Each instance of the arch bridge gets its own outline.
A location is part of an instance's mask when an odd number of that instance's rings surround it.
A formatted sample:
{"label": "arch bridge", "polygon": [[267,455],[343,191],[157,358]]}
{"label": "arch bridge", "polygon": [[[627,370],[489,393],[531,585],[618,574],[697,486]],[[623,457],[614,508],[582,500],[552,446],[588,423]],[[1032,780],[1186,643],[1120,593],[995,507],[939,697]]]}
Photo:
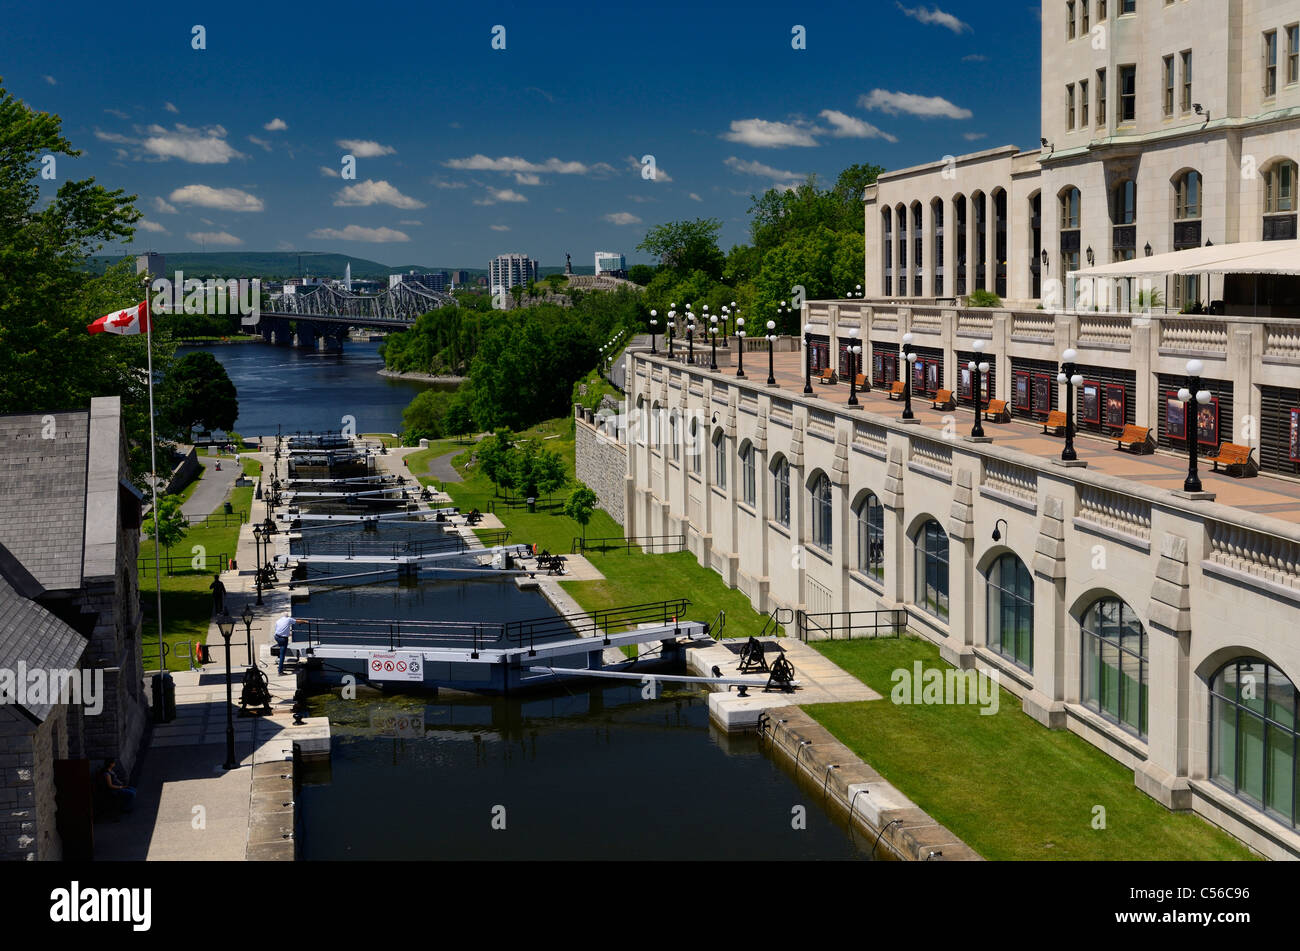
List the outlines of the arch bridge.
{"label": "arch bridge", "polygon": [[258,329],[267,343],[339,351],[350,328],[357,327],[372,329],[401,330],[411,327],[420,315],[456,302],[452,295],[404,283],[400,283],[377,295],[355,295],[323,284],[299,293],[283,295],[262,309]]}

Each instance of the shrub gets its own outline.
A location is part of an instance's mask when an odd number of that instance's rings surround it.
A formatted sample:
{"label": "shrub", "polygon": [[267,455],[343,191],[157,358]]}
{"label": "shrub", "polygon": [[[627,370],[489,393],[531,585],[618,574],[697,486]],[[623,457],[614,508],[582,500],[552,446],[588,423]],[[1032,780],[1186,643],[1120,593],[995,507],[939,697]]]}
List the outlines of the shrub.
{"label": "shrub", "polygon": [[975,289],[967,296],[967,306],[981,308],[990,308],[1002,306],[1003,302],[1001,298],[996,294],[990,291],[983,289]]}

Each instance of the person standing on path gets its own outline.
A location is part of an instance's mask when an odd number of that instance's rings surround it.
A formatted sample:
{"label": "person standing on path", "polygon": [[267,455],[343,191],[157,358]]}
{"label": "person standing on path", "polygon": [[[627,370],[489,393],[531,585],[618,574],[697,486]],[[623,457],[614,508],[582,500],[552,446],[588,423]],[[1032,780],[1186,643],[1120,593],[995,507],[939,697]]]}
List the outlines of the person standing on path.
{"label": "person standing on path", "polygon": [[209,587],[212,591],[214,613],[217,617],[225,614],[225,602],[226,588],[220,578],[220,574],[217,573]]}

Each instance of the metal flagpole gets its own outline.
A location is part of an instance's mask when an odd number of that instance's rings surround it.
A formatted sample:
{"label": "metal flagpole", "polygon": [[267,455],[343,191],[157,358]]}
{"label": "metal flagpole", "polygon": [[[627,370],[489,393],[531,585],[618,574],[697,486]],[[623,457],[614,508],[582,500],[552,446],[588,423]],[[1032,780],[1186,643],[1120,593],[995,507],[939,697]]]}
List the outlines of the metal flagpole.
{"label": "metal flagpole", "polygon": [[[156,461],[156,442],[154,412],[154,381],[152,367],[152,319],[146,290],[144,306],[146,325],[149,409],[150,421],[151,481],[152,485],[155,559],[155,570],[159,651],[159,691],[164,690],[166,669],[164,652],[159,540],[158,503]],[[155,720],[161,722],[164,716],[165,698],[157,695],[154,699]]]}

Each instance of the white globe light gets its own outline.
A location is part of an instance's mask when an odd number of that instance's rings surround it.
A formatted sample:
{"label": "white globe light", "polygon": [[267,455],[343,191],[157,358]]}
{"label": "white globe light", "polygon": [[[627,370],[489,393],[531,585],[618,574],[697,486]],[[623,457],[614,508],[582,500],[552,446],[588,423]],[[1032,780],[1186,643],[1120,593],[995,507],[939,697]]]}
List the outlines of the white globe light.
{"label": "white globe light", "polygon": [[1184,387],[1177,392],[1178,399],[1183,402],[1187,402],[1191,400],[1192,396],[1191,392],[1188,388]]}
{"label": "white globe light", "polygon": [[972,347],[977,353],[983,351],[985,346],[985,341],[981,339],[978,339],[973,342]]}
{"label": "white globe light", "polygon": [[974,361],[970,361],[967,365],[968,370],[974,371],[976,367],[976,363]]}
{"label": "white globe light", "polygon": [[736,325],[739,327],[745,327],[745,318],[737,316],[736,321]]}
{"label": "white globe light", "polygon": [[1058,372],[1057,379],[1058,383],[1065,383],[1067,380],[1066,374],[1063,372]]}
{"label": "white globe light", "polygon": [[707,304],[704,304],[702,309],[706,312],[709,308]]}
{"label": "white globe light", "polygon": [[811,334],[813,329],[811,323],[806,324],[804,329],[806,334]]}
{"label": "white globe light", "polygon": [[1074,362],[1077,358],[1077,351],[1072,348],[1064,350],[1062,357],[1065,362]]}
{"label": "white globe light", "polygon": [[650,315],[653,317],[657,316],[657,310],[653,309],[650,311]]}
{"label": "white globe light", "polygon": [[780,303],[779,307],[785,307],[786,305],[786,301],[782,300]]}
{"label": "white globe light", "polygon": [[766,323],[766,328],[770,331],[775,329],[775,321],[769,319]]}
{"label": "white globe light", "polygon": [[848,330],[848,334],[851,339],[856,339],[859,333],[858,328],[851,328]]}
{"label": "white globe light", "polygon": [[657,320],[652,318],[650,321],[650,324],[653,328],[653,326],[657,326]]}
{"label": "white globe light", "polygon": [[912,333],[908,332],[903,335],[902,340],[903,344],[909,345],[913,342],[914,338]]}
{"label": "white globe light", "polygon": [[1080,387],[1083,382],[1082,376],[1078,374],[1074,374],[1071,378],[1070,383],[1075,387]]}
{"label": "white globe light", "polygon": [[777,336],[769,334],[767,338],[770,342],[775,342]]}
{"label": "white globe light", "polygon": [[907,359],[909,362],[914,364],[918,360],[918,355],[915,353],[910,353],[907,355]]}
{"label": "white globe light", "polygon": [[1193,359],[1188,361],[1186,365],[1186,371],[1189,376],[1200,376],[1204,369],[1204,363],[1200,360]]}
{"label": "white globe light", "polygon": [[1204,405],[1209,403],[1212,398],[1212,394],[1207,390],[1201,390],[1197,392],[1196,397],[1198,403]]}
{"label": "white globe light", "polygon": [[745,333],[743,329],[738,331],[737,332],[737,336],[743,338],[745,337]]}
{"label": "white globe light", "polygon": [[978,365],[981,373],[986,373],[989,371],[990,365],[986,362],[982,362]]}
{"label": "white globe light", "polygon": [[734,300],[732,301],[731,302],[731,307],[734,308],[738,305],[737,304]]}

